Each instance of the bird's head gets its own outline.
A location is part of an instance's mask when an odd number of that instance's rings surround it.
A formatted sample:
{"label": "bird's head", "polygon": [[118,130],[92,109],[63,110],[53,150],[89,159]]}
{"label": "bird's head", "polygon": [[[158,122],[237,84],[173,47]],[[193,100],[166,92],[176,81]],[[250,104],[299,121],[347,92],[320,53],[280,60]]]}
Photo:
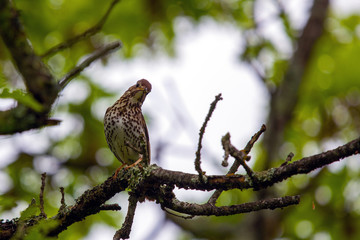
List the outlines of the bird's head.
{"label": "bird's head", "polygon": [[148,93],[150,93],[152,88],[151,84],[145,79],[140,79],[142,80],[137,81],[137,83],[129,88],[127,92],[130,96],[129,97],[130,102],[134,104],[138,104],[142,105]]}

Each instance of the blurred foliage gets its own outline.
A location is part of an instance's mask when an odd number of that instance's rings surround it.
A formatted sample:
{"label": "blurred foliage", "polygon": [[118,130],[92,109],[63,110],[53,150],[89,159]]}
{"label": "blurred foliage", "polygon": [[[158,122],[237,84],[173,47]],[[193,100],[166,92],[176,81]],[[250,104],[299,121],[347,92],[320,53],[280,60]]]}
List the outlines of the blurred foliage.
{"label": "blurred foliage", "polygon": [[12,91],[7,88],[1,88],[0,98],[13,99],[20,103],[33,109],[36,111],[41,111],[42,109],[42,105],[35,100],[31,95],[25,93],[21,90],[17,89]]}
{"label": "blurred foliage", "polygon": [[[67,205],[71,203],[85,190],[101,182],[111,175],[119,164],[107,147],[103,134],[102,118],[97,108],[108,106],[118,97],[118,93],[111,93],[88,77],[80,76],[70,84],[69,88],[75,89],[79,96],[69,99],[60,99],[52,114],[63,121],[59,127],[42,129],[31,133],[39,136],[45,144],[42,148],[35,150],[21,142],[14,141],[14,147],[17,151],[16,158],[0,170],[9,177],[9,188],[0,199],[2,214],[10,214],[15,205],[23,206],[25,201],[29,204],[32,198],[38,195],[40,187],[40,173],[48,171],[45,208],[48,215],[56,214],[60,204],[59,187],[65,187]],[[274,87],[280,83],[288,65],[288,55],[258,30],[259,26],[254,17],[255,1],[248,0],[232,1],[206,1],[122,0],[114,9],[101,32],[50,57],[44,59],[57,77],[61,77],[76,65],[80,59],[105,43],[119,38],[124,44],[119,57],[130,58],[141,56],[143,47],[155,52],[165,51],[171,56],[175,55],[173,41],[176,36],[174,26],[179,16],[196,25],[207,17],[219,22],[229,22],[239,27],[244,39],[243,50],[240,59],[256,67],[266,80],[267,86]],[[311,58],[299,96],[299,101],[292,121],[286,132],[286,140],[279,152],[280,158],[284,160],[290,151],[295,152],[295,159],[337,146],[360,135],[360,69],[357,65],[360,54],[360,16],[340,16],[332,15],[327,20],[327,27]],[[297,176],[275,187],[280,195],[302,193],[301,205],[282,211],[279,236],[289,239],[357,239],[360,235],[358,226],[360,222],[360,165],[355,157],[326,168],[306,176]],[[82,0],[44,0],[38,1],[16,0],[15,4],[20,11],[22,20],[29,38],[37,53],[42,54],[55,45],[80,33],[97,23],[110,5],[110,1]],[[13,98],[36,109],[37,103],[32,99],[24,96],[18,88],[22,88],[21,78],[17,74],[4,44],[0,41],[0,97]],[[60,239],[80,239],[86,235],[93,224],[101,222],[113,227],[119,227],[121,213],[102,212],[72,226],[60,235]],[[219,205],[235,204],[253,200],[253,193],[249,191],[242,192],[236,190],[225,192],[219,199]],[[292,25],[288,15],[279,6],[278,17],[291,46],[298,33]],[[211,218],[214,223],[224,222],[235,225],[247,223],[247,215]],[[33,231],[33,239],[38,239],[37,231]],[[26,144],[40,144],[34,140]]]}

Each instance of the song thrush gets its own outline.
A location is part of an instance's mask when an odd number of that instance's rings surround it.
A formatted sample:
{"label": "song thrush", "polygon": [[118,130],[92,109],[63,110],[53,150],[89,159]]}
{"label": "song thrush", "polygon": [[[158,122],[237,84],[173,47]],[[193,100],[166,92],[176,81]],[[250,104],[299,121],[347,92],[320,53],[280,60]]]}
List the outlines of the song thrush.
{"label": "song thrush", "polygon": [[147,127],[143,116],[141,110],[142,105],[147,95],[151,90],[152,86],[146,79],[142,79],[132,86],[110,107],[106,111],[104,118],[104,130],[107,142],[110,149],[116,157],[123,165],[116,170],[114,177],[116,178],[118,171],[124,167],[128,168],[136,165],[141,162],[148,164],[150,163],[150,148],[149,137]]}

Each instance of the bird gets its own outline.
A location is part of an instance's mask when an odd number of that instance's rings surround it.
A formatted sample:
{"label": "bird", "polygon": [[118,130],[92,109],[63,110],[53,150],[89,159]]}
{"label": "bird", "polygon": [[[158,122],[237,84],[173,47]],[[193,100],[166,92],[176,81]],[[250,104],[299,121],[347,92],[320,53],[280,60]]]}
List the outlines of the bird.
{"label": "bird", "polygon": [[148,165],[150,164],[150,144],[148,130],[141,108],[146,96],[151,92],[152,86],[148,80],[144,79],[140,79],[123,94],[111,107],[107,108],[104,118],[104,131],[106,140],[109,147],[115,156],[122,164],[115,172],[114,178],[116,178],[119,171],[123,168],[127,169],[141,163]]}

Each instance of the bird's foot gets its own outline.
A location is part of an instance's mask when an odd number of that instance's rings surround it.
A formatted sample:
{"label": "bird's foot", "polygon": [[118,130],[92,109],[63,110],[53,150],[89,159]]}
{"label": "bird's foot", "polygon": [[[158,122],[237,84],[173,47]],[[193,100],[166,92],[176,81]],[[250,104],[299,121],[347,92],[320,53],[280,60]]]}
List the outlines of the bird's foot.
{"label": "bird's foot", "polygon": [[142,165],[140,163],[143,159],[141,156],[137,161],[130,165],[129,165],[124,169],[126,170],[137,165],[139,165],[140,168],[142,168]]}
{"label": "bird's foot", "polygon": [[127,164],[124,164],[122,165],[118,168],[117,168],[113,177],[115,180],[117,177],[117,175],[119,171],[125,167],[126,170],[128,168]]}

